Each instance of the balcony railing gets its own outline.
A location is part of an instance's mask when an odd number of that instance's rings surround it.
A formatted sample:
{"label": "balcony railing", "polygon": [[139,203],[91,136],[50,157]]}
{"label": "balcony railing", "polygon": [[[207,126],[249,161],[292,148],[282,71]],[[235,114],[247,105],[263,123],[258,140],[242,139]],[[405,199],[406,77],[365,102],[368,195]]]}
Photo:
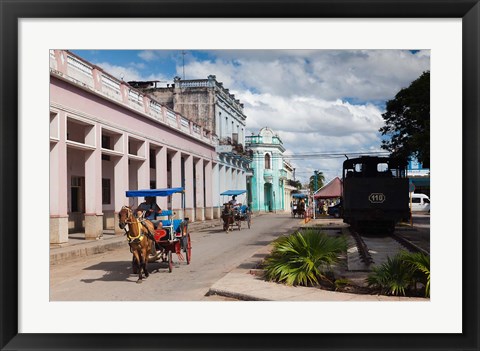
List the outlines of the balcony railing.
{"label": "balcony railing", "polygon": [[122,104],[157,122],[175,129],[181,130],[186,134],[193,138],[201,140],[214,146],[218,144],[218,139],[216,135],[211,132],[207,132],[200,126],[182,116],[177,117],[177,113],[160,104],[150,96],[128,85],[122,80],[117,79],[109,74],[98,69],[86,61],[67,51],[61,50],[50,50],[50,69],[51,75],[70,82],[70,83],[95,92],[107,100],[113,100],[118,104]]}

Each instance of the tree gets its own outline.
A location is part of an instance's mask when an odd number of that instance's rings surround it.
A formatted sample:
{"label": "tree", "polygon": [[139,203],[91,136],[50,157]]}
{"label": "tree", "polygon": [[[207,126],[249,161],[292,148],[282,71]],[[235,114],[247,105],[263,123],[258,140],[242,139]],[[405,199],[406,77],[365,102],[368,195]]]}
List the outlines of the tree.
{"label": "tree", "polygon": [[312,175],[309,180],[309,183],[308,188],[313,192],[323,187],[323,184],[325,180],[325,175],[324,177],[323,172],[319,172],[317,173],[316,188],[315,187],[315,175]]}
{"label": "tree", "polygon": [[406,160],[410,157],[415,157],[428,169],[430,162],[430,72],[426,71],[421,76],[411,83],[409,87],[401,90],[397,93],[394,99],[387,101],[386,106],[386,112],[381,115],[385,121],[385,126],[379,129],[383,136],[390,138],[382,141],[381,148],[391,152],[391,156]]}
{"label": "tree", "polygon": [[302,187],[302,185],[300,181],[296,180],[291,180],[291,178],[288,182],[290,186],[294,186],[297,190],[300,190]]}

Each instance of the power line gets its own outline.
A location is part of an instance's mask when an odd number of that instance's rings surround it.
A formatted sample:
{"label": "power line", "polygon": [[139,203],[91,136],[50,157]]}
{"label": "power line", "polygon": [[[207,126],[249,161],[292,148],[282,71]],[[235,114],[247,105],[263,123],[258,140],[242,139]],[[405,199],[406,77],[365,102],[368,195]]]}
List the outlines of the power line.
{"label": "power line", "polygon": [[[331,159],[342,158],[346,159],[346,156],[354,158],[360,156],[389,156],[391,153],[384,151],[371,151],[369,152],[326,152],[310,153],[288,154],[287,155],[283,154],[282,155],[276,154],[271,155],[271,158],[290,160],[320,159]],[[263,158],[263,155],[258,155],[254,154],[253,157],[255,159]]]}

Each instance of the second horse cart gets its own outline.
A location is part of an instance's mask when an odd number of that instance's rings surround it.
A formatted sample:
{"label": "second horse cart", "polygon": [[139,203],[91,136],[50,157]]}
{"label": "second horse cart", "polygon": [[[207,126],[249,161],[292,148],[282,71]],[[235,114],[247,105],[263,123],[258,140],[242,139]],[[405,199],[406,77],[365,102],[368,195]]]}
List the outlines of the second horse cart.
{"label": "second horse cart", "polygon": [[[223,229],[228,232],[228,231],[232,230],[234,226],[237,226],[240,231],[241,229],[241,224],[243,220],[245,222],[250,230],[251,225],[251,211],[248,205],[239,205],[235,206],[226,201],[223,207],[222,213],[223,225]],[[246,190],[227,190],[219,195],[226,196],[238,196],[246,193]]]}

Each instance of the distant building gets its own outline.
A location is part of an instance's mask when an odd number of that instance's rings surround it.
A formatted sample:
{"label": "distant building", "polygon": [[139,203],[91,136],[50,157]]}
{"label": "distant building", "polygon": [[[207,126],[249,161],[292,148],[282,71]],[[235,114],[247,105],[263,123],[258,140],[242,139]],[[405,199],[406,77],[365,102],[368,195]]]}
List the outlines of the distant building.
{"label": "distant building", "polygon": [[[219,165],[218,173],[214,175],[214,183],[217,187],[216,192],[221,193],[226,190],[247,190],[247,175],[251,174],[249,167],[251,160],[251,155],[245,149],[246,116],[243,111],[243,104],[220,83],[216,81],[216,75],[209,75],[207,79],[184,80],[175,76],[173,84],[161,87],[155,81],[147,82],[130,82],[128,83],[154,96],[158,101],[197,124],[203,128],[212,132],[219,137],[219,144],[216,148],[217,154],[217,161]],[[220,205],[224,199],[219,199],[216,205]],[[250,202],[250,199],[241,199],[245,202]]]}
{"label": "distant building", "polygon": [[293,167],[283,159],[283,153],[285,149],[281,140],[270,128],[266,127],[261,129],[258,135],[247,136],[245,139],[247,149],[251,150],[253,154],[253,158],[251,166],[253,173],[253,177],[249,179],[250,188],[252,201],[251,206],[253,211],[262,211],[269,212],[290,210],[290,201],[291,193],[295,188],[287,184],[293,172]]}
{"label": "distant building", "polygon": [[415,193],[422,193],[430,196],[430,169],[424,168],[422,164],[417,159],[413,158],[409,160],[407,168],[407,176],[411,182],[415,187]]}

